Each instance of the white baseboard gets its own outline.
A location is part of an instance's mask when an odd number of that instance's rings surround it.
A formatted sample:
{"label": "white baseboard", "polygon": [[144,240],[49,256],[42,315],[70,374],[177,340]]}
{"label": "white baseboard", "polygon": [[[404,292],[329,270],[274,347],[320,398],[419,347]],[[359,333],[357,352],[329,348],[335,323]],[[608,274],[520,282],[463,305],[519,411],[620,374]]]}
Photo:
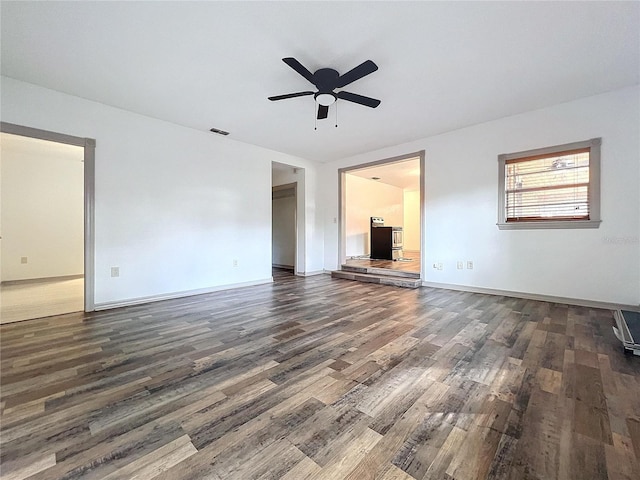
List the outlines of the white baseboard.
{"label": "white baseboard", "polygon": [[1,281],[0,284],[4,286],[17,285],[33,283],[41,283],[57,281],[61,281],[79,279],[84,278],[84,274],[74,274],[70,275],[45,277],[30,278],[26,279],[8,280]]}
{"label": "white baseboard", "polygon": [[120,301],[104,302],[95,304],[96,311],[148,303],[185,297],[204,294],[245,287],[265,284],[273,282],[273,277],[270,278],[241,283],[231,284],[179,292],[170,293],[124,300]]}
{"label": "white baseboard", "polygon": [[304,276],[304,277],[317,275],[327,273],[327,271],[325,270],[317,270],[319,271],[303,272],[297,272],[296,275],[299,276]]}
{"label": "white baseboard", "polygon": [[468,292],[503,296],[554,303],[564,304],[594,308],[599,308],[611,310],[616,310],[620,309],[636,311],[640,311],[640,306],[625,305],[614,303],[562,297],[539,294],[532,294],[528,293],[487,288],[423,281],[422,286]]}
{"label": "white baseboard", "polygon": [[294,270],[294,266],[292,265],[276,264],[272,264],[272,265],[273,268],[277,268],[289,270]]}

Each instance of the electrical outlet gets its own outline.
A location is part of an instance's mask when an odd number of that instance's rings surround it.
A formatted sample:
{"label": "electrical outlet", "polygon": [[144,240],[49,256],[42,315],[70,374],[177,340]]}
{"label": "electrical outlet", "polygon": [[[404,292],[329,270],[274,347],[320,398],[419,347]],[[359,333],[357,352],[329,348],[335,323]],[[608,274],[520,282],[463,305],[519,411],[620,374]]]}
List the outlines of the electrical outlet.
{"label": "electrical outlet", "polygon": [[467,269],[473,269],[473,261],[467,261]]}
{"label": "electrical outlet", "polygon": [[238,261],[237,259],[233,259],[233,267],[238,267]]}
{"label": "electrical outlet", "polygon": [[111,267],[111,277],[119,277],[119,267]]}
{"label": "electrical outlet", "polygon": [[439,270],[443,270],[443,265],[442,263],[438,263],[437,269]]}
{"label": "electrical outlet", "polygon": [[437,269],[438,268],[438,264],[436,263],[434,263],[433,266],[434,269]]}
{"label": "electrical outlet", "polygon": [[462,261],[458,261],[457,264],[457,269],[462,269],[464,268],[463,263]]}
{"label": "electrical outlet", "polygon": [[28,262],[28,257],[24,256],[26,257],[21,257],[21,264],[27,264]]}

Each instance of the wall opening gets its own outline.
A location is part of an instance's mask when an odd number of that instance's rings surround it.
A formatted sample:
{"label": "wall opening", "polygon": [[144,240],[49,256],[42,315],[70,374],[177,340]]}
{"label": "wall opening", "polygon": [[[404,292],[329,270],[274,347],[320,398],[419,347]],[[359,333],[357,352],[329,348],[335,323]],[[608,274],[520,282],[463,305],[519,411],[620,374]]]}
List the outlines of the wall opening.
{"label": "wall opening", "polygon": [[[423,198],[424,186],[424,151],[346,168],[339,169],[339,257],[340,265],[351,262],[360,266],[364,262],[377,262],[370,265],[378,268],[404,269],[419,273],[424,278],[423,272],[424,218]],[[378,261],[380,254],[379,249],[372,254],[372,246],[375,240],[371,238],[371,217],[383,219],[384,225],[392,227],[402,227],[402,249],[383,256],[394,263]],[[403,266],[398,264],[403,262],[408,262]]]}
{"label": "wall opening", "polygon": [[81,311],[93,311],[93,260],[94,256],[93,231],[94,140],[76,137],[10,124],[2,122],[0,128],[2,155],[0,170],[1,195],[0,200],[0,225],[2,232],[0,239],[0,294],[2,302],[0,322],[4,323]]}

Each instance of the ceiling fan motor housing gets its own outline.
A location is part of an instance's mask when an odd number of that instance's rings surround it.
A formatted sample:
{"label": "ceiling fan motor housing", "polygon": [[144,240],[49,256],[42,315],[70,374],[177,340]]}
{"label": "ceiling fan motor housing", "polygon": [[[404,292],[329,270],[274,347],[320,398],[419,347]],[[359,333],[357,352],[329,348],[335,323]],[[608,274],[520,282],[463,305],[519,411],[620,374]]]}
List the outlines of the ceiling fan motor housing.
{"label": "ceiling fan motor housing", "polygon": [[323,68],[316,71],[313,75],[313,80],[320,93],[331,93],[336,87],[336,82],[340,75],[336,70],[329,68]]}

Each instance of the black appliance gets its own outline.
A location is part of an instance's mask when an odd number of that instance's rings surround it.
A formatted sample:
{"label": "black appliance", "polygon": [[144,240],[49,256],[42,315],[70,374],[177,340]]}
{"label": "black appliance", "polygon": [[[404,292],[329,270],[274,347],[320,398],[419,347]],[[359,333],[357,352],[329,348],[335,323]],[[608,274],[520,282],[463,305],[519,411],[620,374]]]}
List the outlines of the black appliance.
{"label": "black appliance", "polygon": [[403,254],[402,250],[403,246],[403,231],[402,227],[385,226],[383,217],[370,217],[370,258],[374,259],[397,260],[401,258]]}
{"label": "black appliance", "polygon": [[616,336],[623,344],[625,354],[626,353],[640,356],[640,312],[636,312],[624,310],[619,310],[614,312],[614,317],[617,325],[612,328]]}

